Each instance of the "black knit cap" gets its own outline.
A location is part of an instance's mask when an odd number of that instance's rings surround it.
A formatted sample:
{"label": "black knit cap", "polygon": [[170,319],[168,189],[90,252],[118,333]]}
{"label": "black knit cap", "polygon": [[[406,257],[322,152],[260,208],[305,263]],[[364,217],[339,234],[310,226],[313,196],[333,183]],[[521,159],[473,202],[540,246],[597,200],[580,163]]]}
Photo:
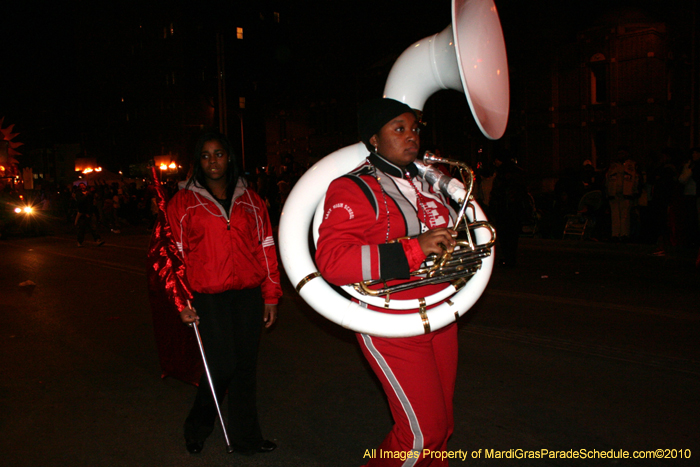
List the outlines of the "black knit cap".
{"label": "black knit cap", "polygon": [[387,98],[377,98],[368,101],[362,104],[358,112],[358,127],[361,140],[371,152],[373,148],[369,141],[371,137],[379,132],[383,126],[399,115],[409,112],[418,118],[414,110],[406,104],[396,100]]}

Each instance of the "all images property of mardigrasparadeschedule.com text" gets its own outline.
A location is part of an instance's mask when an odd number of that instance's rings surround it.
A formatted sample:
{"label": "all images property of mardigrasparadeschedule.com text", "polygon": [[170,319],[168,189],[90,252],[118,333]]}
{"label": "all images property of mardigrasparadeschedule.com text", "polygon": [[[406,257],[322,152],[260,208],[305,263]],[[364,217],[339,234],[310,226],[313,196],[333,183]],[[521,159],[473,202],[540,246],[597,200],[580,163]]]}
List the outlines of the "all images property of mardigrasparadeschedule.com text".
{"label": "all images property of mardigrasparadeschedule.com text", "polygon": [[377,458],[406,460],[419,457],[437,459],[452,459],[464,461],[471,459],[690,459],[692,455],[691,449],[668,449],[636,450],[632,451],[620,449],[596,450],[598,449],[554,450],[545,449],[535,450],[515,449],[501,450],[489,449],[467,450],[435,451],[427,449],[420,451],[389,451],[373,449],[366,449],[363,458]]}

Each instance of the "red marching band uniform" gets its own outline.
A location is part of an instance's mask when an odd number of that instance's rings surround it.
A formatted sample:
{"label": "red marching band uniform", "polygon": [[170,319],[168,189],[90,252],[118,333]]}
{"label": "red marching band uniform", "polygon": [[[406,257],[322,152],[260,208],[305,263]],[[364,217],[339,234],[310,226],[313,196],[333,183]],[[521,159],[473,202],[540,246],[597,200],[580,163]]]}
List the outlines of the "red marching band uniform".
{"label": "red marching band uniform", "polygon": [[[413,237],[430,229],[452,227],[456,214],[442,194],[433,190],[426,181],[419,177],[414,165],[410,164],[404,173],[402,169],[376,154],[371,154],[364,163],[348,174],[333,181],[326,194],[324,218],[320,227],[316,263],[327,282],[340,285],[378,279],[388,280],[389,285],[409,280],[409,272],[417,270],[426,259],[416,238],[404,239],[400,237]],[[406,338],[384,338],[358,333],[357,338],[365,357],[379,379],[388,398],[395,425],[366,466],[430,466],[447,465],[447,461],[424,455],[424,451],[445,451],[447,440],[454,429],[452,404],[457,366],[457,327],[454,323],[432,333]],[[392,300],[426,297],[444,288],[445,284],[422,286],[391,294]],[[384,310],[360,303],[372,309],[392,313],[414,313],[419,310]],[[401,239],[393,244],[387,241]]]}

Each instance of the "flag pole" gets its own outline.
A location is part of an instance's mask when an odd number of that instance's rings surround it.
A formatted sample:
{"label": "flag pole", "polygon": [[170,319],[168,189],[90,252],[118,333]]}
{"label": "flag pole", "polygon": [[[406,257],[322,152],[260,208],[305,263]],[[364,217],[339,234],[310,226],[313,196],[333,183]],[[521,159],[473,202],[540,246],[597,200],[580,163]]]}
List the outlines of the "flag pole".
{"label": "flag pole", "polygon": [[[205,371],[210,387],[218,415],[222,428],[227,448],[227,453],[232,453],[233,449],[229,441],[226,427],[217,398],[209,368],[207,362],[200,334],[197,323],[195,322],[190,324],[195,331],[204,366]],[[192,308],[188,299],[187,303],[190,308]]]}

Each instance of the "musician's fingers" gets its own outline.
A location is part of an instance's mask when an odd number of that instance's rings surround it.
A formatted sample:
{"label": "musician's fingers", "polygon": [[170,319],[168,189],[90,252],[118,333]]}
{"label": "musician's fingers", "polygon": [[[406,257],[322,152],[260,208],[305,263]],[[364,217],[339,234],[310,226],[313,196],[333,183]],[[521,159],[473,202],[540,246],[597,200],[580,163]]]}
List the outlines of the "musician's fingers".
{"label": "musician's fingers", "polygon": [[418,239],[421,248],[426,255],[433,254],[441,254],[445,251],[452,252],[455,246],[455,242],[453,237],[448,229],[443,228],[431,230],[420,235]]}
{"label": "musician's fingers", "polygon": [[436,242],[441,249],[450,253],[452,252],[456,243],[455,242],[454,238],[450,233],[448,229],[444,229],[443,231],[437,232]]}

